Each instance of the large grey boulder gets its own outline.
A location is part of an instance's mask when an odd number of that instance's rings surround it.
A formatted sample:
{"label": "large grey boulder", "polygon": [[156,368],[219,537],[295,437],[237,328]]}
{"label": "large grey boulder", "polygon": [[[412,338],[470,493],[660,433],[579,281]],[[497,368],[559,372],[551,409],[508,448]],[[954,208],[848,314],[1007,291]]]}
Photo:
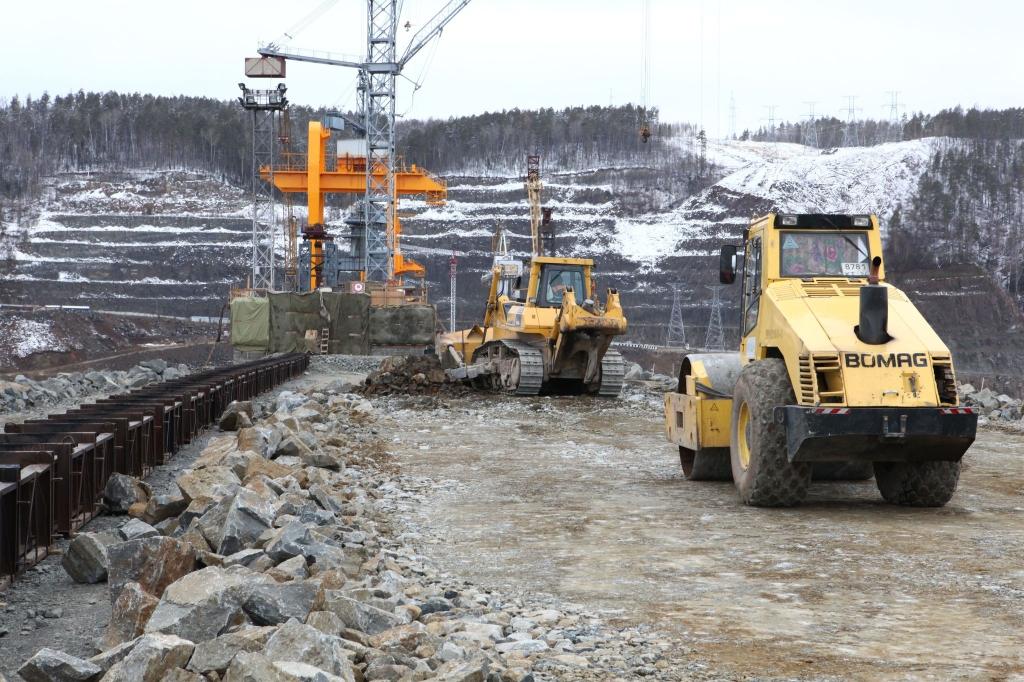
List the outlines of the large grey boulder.
{"label": "large grey boulder", "polygon": [[148,523],[137,518],[132,518],[117,529],[117,533],[125,541],[151,537],[155,537],[160,535],[159,531]]}
{"label": "large grey boulder", "polygon": [[218,425],[222,431],[236,431],[241,428],[246,428],[252,426],[253,406],[250,401],[232,401],[225,409],[218,421]]}
{"label": "large grey boulder", "polygon": [[188,543],[173,538],[157,536],[138,539],[114,545],[107,548],[108,564],[108,581],[112,603],[119,596],[122,589],[128,582],[138,582],[143,590],[157,597],[161,595],[166,587],[194,570],[197,558],[195,549]]}
{"label": "large grey boulder", "polygon": [[225,556],[233,554],[251,545],[267,530],[272,527],[275,511],[272,504],[251,489],[241,488],[235,496],[227,512],[221,531],[221,538],[217,553]]}
{"label": "large grey boulder", "polygon": [[285,674],[274,667],[274,663],[261,653],[244,651],[239,653],[231,660],[230,665],[224,677],[224,682],[293,682]]}
{"label": "large grey boulder", "polygon": [[105,508],[112,513],[127,513],[134,504],[145,504],[151,495],[151,488],[145,483],[125,474],[115,473],[107,480],[103,495]]}
{"label": "large grey boulder", "polygon": [[188,502],[202,498],[216,499],[226,495],[234,494],[240,486],[241,482],[231,469],[225,466],[211,466],[187,471],[177,477],[176,483],[182,495]]}
{"label": "large grey boulder", "polygon": [[289,622],[280,626],[268,641],[263,653],[271,661],[290,661],[308,664],[340,677],[348,682],[354,682],[355,678],[352,666],[340,638],[326,634],[308,625],[294,622]]}
{"label": "large grey boulder", "polygon": [[75,582],[91,584],[106,581],[108,574],[108,564],[107,547],[117,542],[111,535],[104,533],[95,533],[83,532],[77,534],[72,540],[62,558],[61,565],[68,574]]}
{"label": "large grey boulder", "polygon": [[18,674],[27,682],[61,682],[90,681],[98,679],[103,672],[101,668],[95,664],[54,649],[44,647],[18,669]]}
{"label": "large grey boulder", "polygon": [[233,495],[221,498],[198,519],[193,522],[211,548],[215,549],[219,547],[223,536],[224,525],[229,511],[233,502]]}
{"label": "large grey boulder", "polygon": [[640,365],[636,363],[630,363],[624,375],[624,381],[642,381],[644,372]]}
{"label": "large grey boulder", "polygon": [[188,665],[188,669],[202,674],[214,672],[222,672],[226,670],[235,656],[241,652],[255,652],[262,651],[271,635],[276,631],[276,627],[248,627],[237,631],[224,634],[210,640],[198,643]]}
{"label": "large grey boulder", "polygon": [[275,403],[275,410],[279,412],[283,412],[287,413],[305,403],[310,399],[307,396],[286,390],[280,392],[277,396]]}
{"label": "large grey boulder", "polygon": [[157,374],[162,374],[168,368],[168,363],[161,359],[156,358],[140,361],[139,366],[150,370]]}
{"label": "large grey boulder", "polygon": [[272,458],[285,457],[299,457],[310,454],[313,450],[297,435],[292,434],[284,437],[273,453]]}
{"label": "large grey boulder", "polygon": [[374,635],[406,623],[403,619],[393,613],[377,608],[369,604],[345,596],[336,590],[328,590],[326,594],[324,609],[337,615],[346,627],[361,631],[370,635]]}
{"label": "large grey boulder", "polygon": [[273,625],[285,622],[292,618],[305,621],[310,612],[316,607],[321,592],[318,584],[308,582],[294,581],[281,584],[273,583],[256,586],[242,607],[254,624],[261,625]]}
{"label": "large grey boulder", "polygon": [[158,598],[148,593],[136,582],[129,582],[122,589],[113,604],[109,624],[101,642],[104,649],[109,649],[126,642],[130,641],[143,634],[146,623],[159,602]]}
{"label": "large grey boulder", "polygon": [[241,608],[258,584],[272,581],[268,577],[241,566],[232,566],[227,568],[208,567],[184,576],[167,587],[160,602],[147,623],[146,632],[174,634],[192,641],[203,641],[212,639],[226,631],[229,627],[243,623],[248,619]]}
{"label": "large grey boulder", "polygon": [[147,523],[152,524],[157,524],[165,520],[179,515],[187,508],[188,502],[180,495],[168,494],[152,495],[147,502],[145,508],[141,513],[140,518]]}
{"label": "large grey boulder", "polygon": [[162,682],[171,669],[185,667],[192,655],[195,646],[192,642],[173,635],[159,634],[148,634],[137,639],[130,653],[110,668],[103,678],[104,682]]}
{"label": "large grey boulder", "polygon": [[89,372],[85,374],[85,379],[93,386],[96,391],[109,393],[120,391],[121,387],[110,375],[100,372]]}
{"label": "large grey boulder", "polygon": [[304,555],[309,545],[313,542],[309,527],[298,520],[292,520],[276,532],[263,549],[275,561],[280,562],[299,555]]}

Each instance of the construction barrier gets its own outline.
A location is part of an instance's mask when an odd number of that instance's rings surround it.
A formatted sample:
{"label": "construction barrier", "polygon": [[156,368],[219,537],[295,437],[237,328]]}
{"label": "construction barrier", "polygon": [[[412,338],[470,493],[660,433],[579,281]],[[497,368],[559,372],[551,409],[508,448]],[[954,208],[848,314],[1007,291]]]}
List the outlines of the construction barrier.
{"label": "construction barrier", "polygon": [[63,413],[6,426],[0,437],[0,580],[13,577],[45,556],[56,534],[68,536],[97,514],[108,478],[115,472],[143,478],[154,466],[166,463],[180,447],[191,442],[204,428],[215,423],[230,402],[249,399],[301,374],[308,367],[309,357],[306,353],[293,353],[207,370],[87,404]]}

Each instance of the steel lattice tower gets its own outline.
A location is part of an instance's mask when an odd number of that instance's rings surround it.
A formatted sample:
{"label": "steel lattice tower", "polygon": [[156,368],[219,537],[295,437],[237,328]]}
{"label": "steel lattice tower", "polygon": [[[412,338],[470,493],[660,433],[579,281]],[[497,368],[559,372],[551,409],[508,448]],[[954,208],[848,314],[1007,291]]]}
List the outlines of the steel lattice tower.
{"label": "steel lattice tower", "polygon": [[778,106],[776,105],[766,105],[768,112],[768,116],[767,120],[768,124],[769,141],[777,141],[776,122],[776,113]]}
{"label": "steel lattice tower", "polygon": [[729,107],[730,113],[730,139],[737,140],[736,119],[736,104],[734,94],[730,92],[730,103]]}
{"label": "steel lattice tower", "polygon": [[810,107],[806,117],[807,121],[804,127],[803,134],[803,144],[812,147],[817,148],[819,143],[816,125],[815,102],[804,102]]}
{"label": "steel lattice tower", "polygon": [[886,142],[895,142],[902,141],[903,134],[899,111],[900,107],[899,100],[900,91],[889,91],[890,99],[888,121],[889,126],[886,138]]}
{"label": "steel lattice tower", "polygon": [[712,293],[711,310],[705,341],[705,349],[710,350],[724,350],[725,348],[721,309],[722,309],[721,292],[722,286],[708,286]]}
{"label": "steel lattice tower", "polygon": [[842,142],[842,147],[850,147],[859,146],[859,136],[856,118],[856,114],[858,110],[856,106],[856,96],[848,96],[848,104],[846,108],[847,122],[844,130]]}
{"label": "steel lattice tower", "polygon": [[669,325],[667,330],[665,346],[672,348],[687,348],[684,324],[682,314],[682,295],[683,283],[672,283],[673,299]]}
{"label": "steel lattice tower", "polygon": [[389,254],[395,245],[387,243],[393,233],[394,216],[395,102],[395,81],[399,69],[396,57],[397,0],[368,0],[367,60],[361,73],[359,90],[364,112],[367,148],[366,179],[366,193],[363,207],[366,235],[365,270],[367,281],[386,281],[393,278]]}
{"label": "steel lattice tower", "polygon": [[[254,289],[270,290],[274,289],[275,249],[275,226],[276,222],[273,173],[277,114],[287,106],[287,100],[284,95],[286,88],[283,83],[273,90],[251,90],[240,84],[243,95],[238,99],[243,107],[252,112],[252,266],[250,287]],[[268,180],[261,179],[260,170],[263,166],[269,169]]]}

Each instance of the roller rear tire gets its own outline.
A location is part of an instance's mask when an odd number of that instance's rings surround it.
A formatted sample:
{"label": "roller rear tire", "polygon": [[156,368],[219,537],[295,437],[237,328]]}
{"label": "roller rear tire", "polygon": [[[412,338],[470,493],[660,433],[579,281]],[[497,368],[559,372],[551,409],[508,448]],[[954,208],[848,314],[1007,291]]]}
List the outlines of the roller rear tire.
{"label": "roller rear tire", "polygon": [[890,503],[905,506],[928,507],[941,507],[950,501],[956,489],[961,469],[961,462],[937,461],[925,462],[874,462],[874,470],[877,486],[883,498]]}
{"label": "roller rear tire", "polygon": [[805,499],[812,476],[812,466],[808,463],[793,463],[788,460],[784,425],[777,423],[774,418],[774,407],[796,403],[785,363],[780,359],[770,358],[747,364],[740,373],[733,392],[730,455],[733,479],[742,501],[748,505],[766,507],[786,507],[798,505]]}

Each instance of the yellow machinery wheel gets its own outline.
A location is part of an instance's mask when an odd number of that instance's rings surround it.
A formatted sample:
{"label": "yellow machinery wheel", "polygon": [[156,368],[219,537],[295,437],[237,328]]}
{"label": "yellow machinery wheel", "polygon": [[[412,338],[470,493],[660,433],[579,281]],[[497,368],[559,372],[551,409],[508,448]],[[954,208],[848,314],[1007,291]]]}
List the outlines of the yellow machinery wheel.
{"label": "yellow machinery wheel", "polygon": [[739,406],[736,430],[738,464],[744,472],[749,469],[751,459],[750,450],[751,430],[750,411],[748,403],[742,402]]}
{"label": "yellow machinery wheel", "polygon": [[877,486],[884,499],[891,504],[922,507],[940,507],[945,505],[952,497],[956,489],[961,469],[961,461],[926,461],[924,462],[874,462],[874,470]]}
{"label": "yellow machinery wheel", "polygon": [[812,468],[809,463],[791,463],[787,455],[784,426],[776,422],[774,415],[775,407],[795,403],[795,398],[783,360],[773,358],[749,363],[741,371],[733,392],[730,450],[733,480],[743,502],[753,506],[776,507],[795,506],[805,498],[811,480]]}

